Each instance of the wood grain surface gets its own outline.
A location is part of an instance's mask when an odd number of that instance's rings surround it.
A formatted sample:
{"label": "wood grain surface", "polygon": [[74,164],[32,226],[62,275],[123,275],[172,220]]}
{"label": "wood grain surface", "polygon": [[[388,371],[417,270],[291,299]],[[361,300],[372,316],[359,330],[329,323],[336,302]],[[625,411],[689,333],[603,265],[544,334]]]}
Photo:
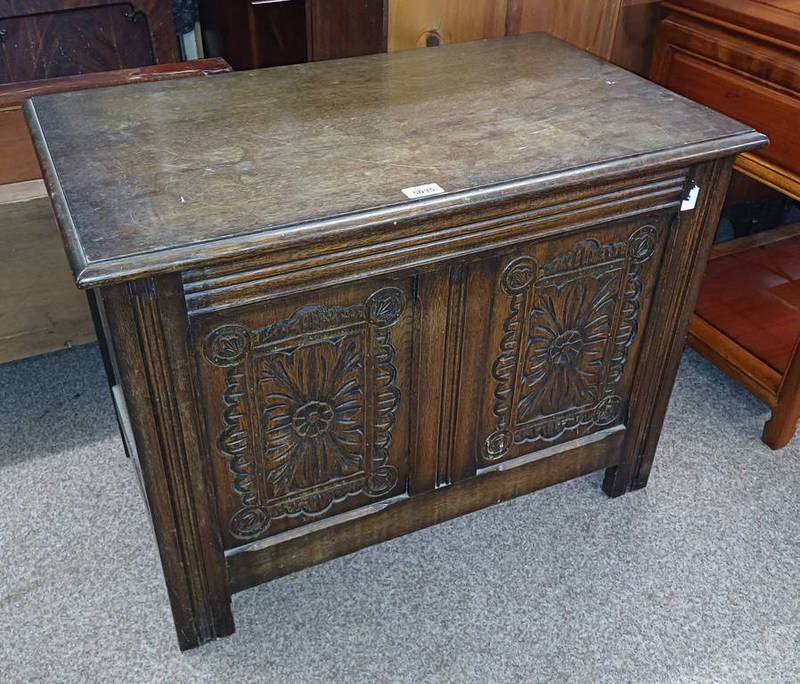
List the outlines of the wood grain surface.
{"label": "wood grain surface", "polygon": [[607,58],[611,57],[620,20],[623,0],[568,0],[533,2],[522,0],[508,0],[508,33],[527,33],[533,31],[545,31],[556,37],[595,54]]}
{"label": "wood grain surface", "polygon": [[165,0],[129,0],[123,3],[116,0],[4,0],[0,5],[0,29],[3,33],[3,48],[0,52],[0,81],[9,82],[61,77],[163,63],[175,62],[180,59],[170,3]]}
{"label": "wood grain surface", "polygon": [[[176,269],[255,251],[260,252],[346,232],[348,219],[361,231],[365,222],[381,225],[388,240],[395,220],[464,205],[464,193],[476,192],[470,202],[489,201],[511,193],[530,192],[646,167],[657,161],[662,164],[695,162],[718,156],[721,150],[742,151],[763,144],[765,138],[748,128],[540,33],[491,41],[445,46],[437,51],[415,51],[177,81],[34,98],[26,103],[27,115],[78,282],[83,286]],[[435,181],[447,192],[442,196],[409,202],[400,190]]]}
{"label": "wood grain surface", "polygon": [[388,51],[406,50],[419,47],[435,47],[441,45],[503,36],[506,32],[506,2],[494,0],[388,0]]}
{"label": "wood grain surface", "polygon": [[390,51],[439,46],[445,44],[543,31],[643,76],[648,71],[656,27],[660,19],[659,0],[538,0],[534,2],[523,0],[388,0],[388,47]]}
{"label": "wood grain surface", "polygon": [[800,43],[800,8],[796,0],[666,0],[662,3],[667,12],[672,9],[700,16],[705,20],[709,18],[725,28],[746,26],[752,31],[769,40],[794,48]]}

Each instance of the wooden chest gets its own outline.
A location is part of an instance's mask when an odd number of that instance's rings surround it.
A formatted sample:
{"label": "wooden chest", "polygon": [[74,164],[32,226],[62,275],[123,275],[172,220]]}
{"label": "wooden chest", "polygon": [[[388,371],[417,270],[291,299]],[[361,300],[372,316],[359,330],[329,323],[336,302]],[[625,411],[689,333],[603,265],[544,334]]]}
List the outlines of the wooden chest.
{"label": "wooden chest", "polygon": [[25,106],[76,279],[93,301],[128,452],[140,466],[182,649],[232,632],[231,592],[398,535],[598,469],[607,469],[604,490],[613,497],[646,482],[734,154],[765,144],[761,134],[542,34],[411,52],[37,98]]}

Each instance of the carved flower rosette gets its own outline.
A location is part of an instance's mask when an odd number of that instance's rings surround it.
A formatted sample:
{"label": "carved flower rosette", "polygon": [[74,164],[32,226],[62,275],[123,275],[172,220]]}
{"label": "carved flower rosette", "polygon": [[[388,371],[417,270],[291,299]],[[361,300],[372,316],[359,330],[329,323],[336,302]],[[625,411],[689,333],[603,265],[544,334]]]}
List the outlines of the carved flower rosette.
{"label": "carved flower rosette", "polygon": [[217,441],[219,451],[229,462],[233,489],[242,503],[230,521],[230,532],[236,539],[249,540],[265,535],[273,519],[301,517],[311,520],[328,512],[333,504],[354,496],[383,497],[396,489],[400,477],[396,466],[390,463],[389,450],[400,393],[395,384],[394,349],[390,340],[391,328],[403,314],[406,303],[404,292],[388,286],[373,293],[362,303],[347,307],[305,306],[286,319],[256,331],[236,325],[220,326],[206,337],[203,354],[211,364],[227,368],[222,417],[224,428]]}
{"label": "carved flower rosette", "polygon": [[626,403],[615,391],[622,376],[630,347],[637,335],[641,288],[641,266],[655,253],[658,230],[650,224],[634,230],[626,241],[602,245],[592,239],[579,242],[569,252],[541,265],[528,255],[510,261],[501,274],[500,288],[508,299],[508,313],[504,321],[500,349],[492,367],[494,390],[493,412],[495,428],[485,439],[481,459],[489,463],[505,457],[514,446],[536,441],[551,442],[571,432],[604,428],[623,421]]}

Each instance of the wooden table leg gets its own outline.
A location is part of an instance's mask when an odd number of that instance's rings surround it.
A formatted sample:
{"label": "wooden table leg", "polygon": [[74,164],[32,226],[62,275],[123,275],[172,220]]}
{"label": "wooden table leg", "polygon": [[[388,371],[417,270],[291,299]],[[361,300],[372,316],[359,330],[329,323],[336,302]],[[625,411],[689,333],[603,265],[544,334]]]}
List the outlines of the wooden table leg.
{"label": "wooden table leg", "polygon": [[795,433],[798,419],[800,419],[800,339],[797,340],[777,394],[777,403],[772,409],[772,415],[765,425],[761,439],[772,449],[779,449],[787,445]]}

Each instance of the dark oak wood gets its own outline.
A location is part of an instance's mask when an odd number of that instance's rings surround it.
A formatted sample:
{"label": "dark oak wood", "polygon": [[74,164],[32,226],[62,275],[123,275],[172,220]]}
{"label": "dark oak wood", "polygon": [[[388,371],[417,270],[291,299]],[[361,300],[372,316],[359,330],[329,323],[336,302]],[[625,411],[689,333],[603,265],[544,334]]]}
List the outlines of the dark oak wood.
{"label": "dark oak wood", "polygon": [[[734,155],[765,144],[763,135],[544,35],[530,36],[283,68],[184,83],[149,84],[132,88],[40,97],[26,103],[26,112],[78,283],[95,293],[121,422],[150,500],[181,646],[192,646],[231,630],[229,593],[299,568],[604,467],[606,492],[613,497],[646,482]],[[426,183],[441,184],[442,193],[409,200],[401,190]],[[178,117],[171,109],[203,102],[202,116]],[[683,204],[693,184],[700,188],[696,206]],[[185,159],[174,154],[179,145],[193,150]]]}
{"label": "dark oak wood", "polygon": [[[313,70],[301,65],[196,80],[190,88],[176,81],[142,85],[118,91],[96,90],[81,96],[60,95],[28,101],[28,115],[35,140],[47,126],[49,152],[62,157],[56,209],[63,219],[73,272],[82,286],[242,257],[244,252],[261,254],[304,247],[323,252],[328,235],[354,238],[346,247],[353,249],[368,223],[388,243],[421,217],[453,215],[463,225],[470,202],[545,193],[555,186],[575,186],[656,166],[677,167],[714,158],[723,136],[744,149],[763,137],[744,133],[737,123],[703,109],[685,107],[681,99],[599,59],[581,55],[546,35],[535,34],[498,41],[452,45],[434,60],[449,78],[427,71],[431,58],[424,50],[320,64]],[[420,204],[409,204],[400,189],[437,181],[448,193]],[[127,115],[91,129],[92,146],[79,144],[89,132],[82,121],[95,119],[111,105]],[[130,174],[116,162],[122,157],[153,170],[150,175]],[[530,122],[546,110],[560,125]],[[625,135],[607,133],[623,120],[627,122]],[[426,119],[458,121],[458,126],[432,125]],[[163,98],[172,98],[173,108],[157,108]],[[538,73],[530,68],[531,53],[537,53]],[[632,119],[631,108],[649,113]],[[236,112],[236,126],[230,126],[231,112]],[[487,123],[485,111],[496,117]]]}
{"label": "dark oak wood", "polygon": [[493,505],[499,501],[506,500],[615,464],[617,451],[621,449],[625,431],[616,428],[569,445],[554,448],[537,460],[507,464],[505,469],[491,471],[444,488],[429,491],[418,496],[375,505],[360,516],[343,519],[332,525],[311,523],[309,532],[301,536],[286,534],[251,545],[229,555],[228,564],[232,592],[238,592],[261,583],[389,539]]}
{"label": "dark oak wood", "polygon": [[[650,78],[673,90],[758,128],[769,136],[772,144],[761,150],[740,155],[735,165],[739,172],[800,201],[800,140],[795,125],[800,118],[800,5],[789,0],[668,0],[662,4],[668,12],[658,31]],[[772,449],[784,446],[793,435],[800,413],[800,358],[796,336],[800,325],[791,283],[793,278],[784,279],[783,296],[775,296],[775,282],[762,282],[772,272],[756,264],[766,251],[758,243],[747,253],[715,261],[706,279],[698,313],[688,341],[699,352],[773,408],[773,416],[763,438]],[[777,370],[783,378],[776,388],[773,375]],[[741,293],[734,302],[728,293]]]}
{"label": "dark oak wood", "polygon": [[126,412],[129,416],[135,440],[134,450],[158,544],[181,649],[233,632],[233,619],[220,533],[213,511],[213,489],[204,433],[197,412],[193,363],[185,338],[186,312],[179,275],[145,278],[102,291],[100,313],[110,332],[110,346],[105,348],[119,370],[119,381],[123,387]]}
{"label": "dark oak wood", "polygon": [[3,267],[0,277],[0,363],[57,350],[67,346],[88,343],[95,339],[95,332],[83,295],[75,290],[55,219],[21,107],[23,100],[34,95],[212,74],[231,70],[222,59],[216,58],[117,71],[0,85],[0,200],[0,235],[5,246]]}
{"label": "dark oak wood", "polygon": [[[669,288],[661,289],[652,307],[660,313],[659,324],[670,334],[652,331],[650,344],[644,355],[642,374],[648,380],[637,386],[632,400],[641,412],[639,429],[629,431],[629,453],[627,465],[632,471],[631,489],[644,488],[648,479],[672,388],[676,377],[692,314],[702,280],[702,275],[711,246],[724,199],[723,189],[727,187],[732,170],[733,158],[729,158],[695,169],[693,181],[698,187],[711,187],[720,189],[696,207],[690,218],[681,212],[670,236],[672,242],[667,246],[663,271],[673,275]],[[613,484],[607,478],[604,487],[608,493]],[[620,491],[620,485],[614,483],[614,491]]]}
{"label": "dark oak wood", "polygon": [[209,75],[231,71],[230,66],[221,58],[215,58],[170,64],[166,64],[48,79],[4,84],[0,84],[0,143],[4,153],[0,158],[0,186],[41,178],[41,171],[21,109],[23,101],[28,98],[39,95],[152,81],[167,80],[202,75]]}
{"label": "dark oak wood", "polygon": [[0,83],[43,79],[103,71],[116,70],[177,61],[179,56],[169,0],[52,0],[8,0],[0,5]]}

